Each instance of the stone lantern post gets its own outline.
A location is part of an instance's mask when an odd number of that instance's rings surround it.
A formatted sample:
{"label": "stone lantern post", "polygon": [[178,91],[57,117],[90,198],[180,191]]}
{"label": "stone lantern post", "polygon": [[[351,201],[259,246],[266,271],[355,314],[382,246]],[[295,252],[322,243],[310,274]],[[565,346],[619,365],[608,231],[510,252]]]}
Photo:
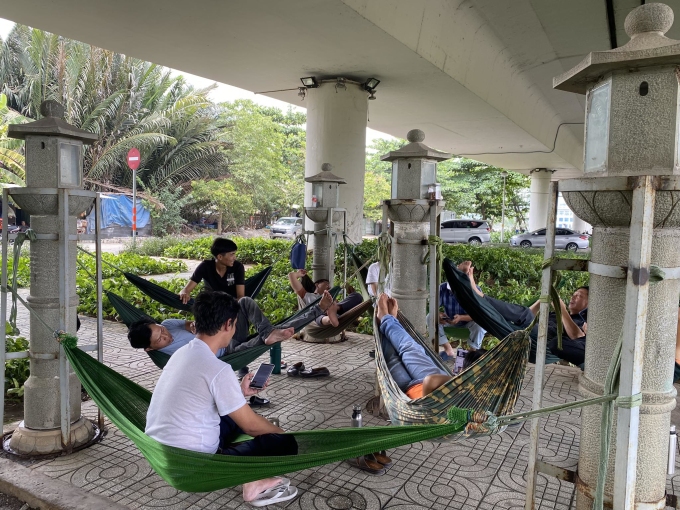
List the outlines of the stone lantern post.
{"label": "stone lantern post", "polygon": [[[427,267],[423,261],[428,250],[428,236],[437,225],[439,215],[444,204],[435,191],[437,162],[450,159],[453,155],[430,148],[423,143],[425,136],[422,130],[415,129],[408,132],[407,139],[410,143],[398,150],[383,156],[380,160],[392,162],[391,199],[385,201],[387,215],[394,225],[394,239],[392,245],[390,269],[391,289],[392,296],[398,300],[400,309],[420,333],[426,334],[426,310],[428,294]],[[438,302],[430,308],[436,311]],[[432,274],[431,282],[436,280]],[[431,317],[438,316],[434,312]]]}
{"label": "stone lantern post", "polygon": [[312,176],[305,178],[305,181],[312,184],[312,194],[310,207],[305,207],[305,215],[314,222],[314,247],[312,268],[314,281],[323,278],[328,279],[333,285],[334,279],[334,263],[335,249],[337,242],[337,235],[335,228],[339,221],[343,220],[343,233],[346,229],[346,210],[338,207],[339,199],[339,184],[346,184],[345,179],[332,174],[332,165],[328,163],[323,163],[321,172]]}
{"label": "stone lantern post", "polygon": [[[25,140],[26,162],[26,187],[10,189],[11,198],[23,209],[31,215],[31,226],[37,237],[30,245],[30,293],[27,301],[46,323],[75,335],[78,298],[76,292],[76,217],[93,203],[96,193],[82,190],[82,170],[83,144],[95,141],[97,136],[68,124],[63,120],[64,108],[56,101],[46,101],[41,106],[42,119],[28,124],[14,124],[9,126],[8,136]],[[54,337],[32,314],[30,324],[30,375],[25,384],[24,403],[24,419],[11,436],[10,449],[23,454],[48,454],[67,451],[87,443],[94,435],[92,424],[81,416],[80,384]]]}
{"label": "stone lantern post", "polygon": [[[585,138],[584,178],[561,181],[558,187],[567,203],[577,216],[594,226],[590,270],[589,315],[584,373],[578,384],[583,398],[603,395],[606,372],[620,336],[623,340],[619,394],[624,399],[615,411],[616,424],[612,436],[604,500],[617,509],[664,508],[670,414],[675,405],[673,369],[680,283],[680,202],[680,148],[678,66],[680,62],[680,42],[663,36],[673,23],[673,12],[668,6],[654,2],[636,8],[627,16],[624,27],[631,41],[615,50],[590,53],[579,65],[554,80],[555,88],[587,95]],[[582,410],[577,492],[577,509],[590,509],[598,475],[601,406],[590,406]],[[661,267],[666,279],[650,287],[650,265]]]}

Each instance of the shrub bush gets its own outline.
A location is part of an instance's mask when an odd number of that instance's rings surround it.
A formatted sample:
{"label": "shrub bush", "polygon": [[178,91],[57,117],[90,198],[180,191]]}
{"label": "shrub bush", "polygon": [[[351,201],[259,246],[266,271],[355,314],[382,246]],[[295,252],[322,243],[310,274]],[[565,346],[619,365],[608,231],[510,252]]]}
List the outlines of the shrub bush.
{"label": "shrub bush", "polygon": [[[12,399],[19,399],[23,398],[24,390],[24,384],[29,375],[29,358],[23,358],[21,359],[14,359],[6,361],[5,368],[4,395]],[[22,336],[13,335],[12,327],[7,323],[5,324],[6,340],[5,352],[18,352],[28,350],[29,342]]]}

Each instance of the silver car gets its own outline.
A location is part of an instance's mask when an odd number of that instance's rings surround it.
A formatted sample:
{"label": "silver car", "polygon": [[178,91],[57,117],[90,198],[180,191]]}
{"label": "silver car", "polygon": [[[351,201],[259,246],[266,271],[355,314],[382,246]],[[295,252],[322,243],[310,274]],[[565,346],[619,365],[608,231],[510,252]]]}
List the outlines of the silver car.
{"label": "silver car", "polygon": [[[589,247],[589,236],[585,234],[580,234],[571,230],[563,228],[557,228],[555,238],[555,249],[564,249],[570,251],[575,251],[579,249],[584,249]],[[519,246],[524,248],[537,247],[544,247],[546,243],[546,228],[530,232],[513,236],[510,240],[510,246]]]}
{"label": "silver car", "polygon": [[443,241],[447,243],[465,243],[473,245],[479,245],[490,242],[490,228],[487,222],[483,220],[455,219],[442,222],[440,236]]}
{"label": "silver car", "polygon": [[294,217],[282,217],[270,226],[270,236],[272,239],[277,238],[295,239],[302,231],[302,218]]}

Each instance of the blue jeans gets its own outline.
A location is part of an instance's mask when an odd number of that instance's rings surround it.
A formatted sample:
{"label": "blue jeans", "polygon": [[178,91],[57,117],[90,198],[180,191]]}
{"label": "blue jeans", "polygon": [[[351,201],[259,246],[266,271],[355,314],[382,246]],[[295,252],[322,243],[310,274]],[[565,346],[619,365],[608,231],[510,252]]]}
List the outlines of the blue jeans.
{"label": "blue jeans", "polygon": [[424,347],[419,344],[406,332],[397,319],[390,315],[386,315],[382,319],[380,330],[383,339],[382,346],[386,362],[393,379],[402,391],[406,391],[410,387],[423,381],[427,375],[450,375],[438,367],[427,353]]}
{"label": "blue jeans", "polygon": [[[481,348],[484,337],[487,331],[472,320],[467,322],[461,322],[451,327],[466,328],[470,331],[468,342],[469,346],[477,350]],[[440,323],[438,326],[438,343],[440,346],[448,343],[448,339],[444,330],[444,326]],[[428,313],[426,320],[429,325],[429,315]]]}

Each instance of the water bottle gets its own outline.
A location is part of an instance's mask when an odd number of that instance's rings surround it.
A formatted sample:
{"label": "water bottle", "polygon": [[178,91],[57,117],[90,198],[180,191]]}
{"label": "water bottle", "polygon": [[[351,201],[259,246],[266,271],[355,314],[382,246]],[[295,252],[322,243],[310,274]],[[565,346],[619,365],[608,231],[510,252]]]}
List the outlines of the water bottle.
{"label": "water bottle", "polygon": [[677,443],[677,437],[675,424],[670,427],[669,443],[668,466],[668,474],[672,476],[675,472],[675,466]]}
{"label": "water bottle", "polygon": [[353,411],[351,421],[351,426],[354,427],[362,427],[362,423],[363,421],[361,411],[361,406],[359,405],[354,405],[353,407]]}

